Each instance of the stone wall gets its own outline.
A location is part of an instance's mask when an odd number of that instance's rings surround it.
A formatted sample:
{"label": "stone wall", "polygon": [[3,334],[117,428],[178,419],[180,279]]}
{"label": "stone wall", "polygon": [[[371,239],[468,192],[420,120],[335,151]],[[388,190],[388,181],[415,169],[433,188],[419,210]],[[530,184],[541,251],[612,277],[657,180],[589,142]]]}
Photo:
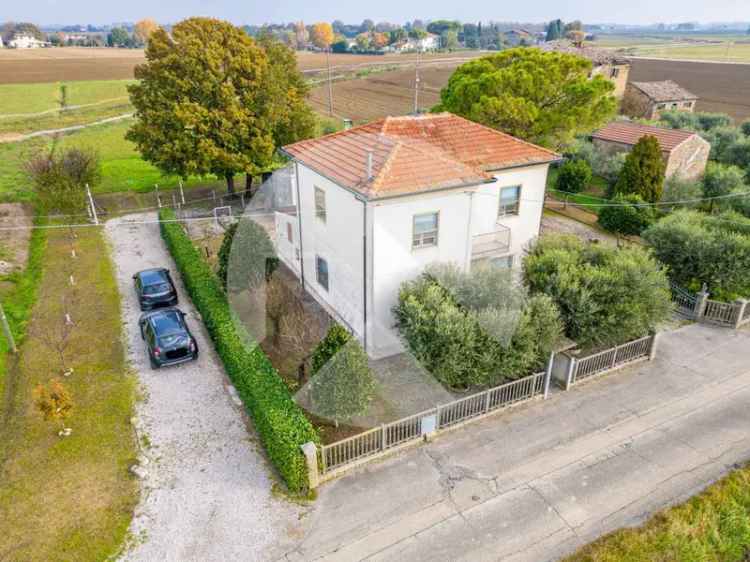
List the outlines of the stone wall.
{"label": "stone wall", "polygon": [[622,99],[625,94],[629,76],[630,68],[630,64],[602,64],[604,65],[595,66],[591,73],[592,77],[596,75],[600,75],[612,81],[615,86],[614,96],[618,99]]}
{"label": "stone wall", "polygon": [[629,83],[626,88],[621,108],[621,112],[626,115],[633,118],[641,118],[650,119],[653,111],[653,105],[650,99],[642,91]]}
{"label": "stone wall", "polygon": [[671,155],[667,162],[667,169],[666,174],[668,178],[675,175],[684,179],[696,179],[702,176],[705,170],[707,164],[711,146],[707,141],[697,135],[684,142],[672,151]]}

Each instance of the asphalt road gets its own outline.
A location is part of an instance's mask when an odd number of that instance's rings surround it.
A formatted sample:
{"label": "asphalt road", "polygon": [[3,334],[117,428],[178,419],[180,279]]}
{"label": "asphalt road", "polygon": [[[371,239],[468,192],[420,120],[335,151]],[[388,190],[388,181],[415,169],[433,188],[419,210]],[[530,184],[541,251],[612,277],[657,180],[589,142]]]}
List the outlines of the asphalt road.
{"label": "asphalt road", "polygon": [[558,559],[597,537],[622,526],[638,524],[655,511],[689,497],[750,456],[750,331],[737,332],[694,324],[660,336],[659,358],[584,384],[568,392],[556,392],[552,398],[493,417],[442,436],[434,442],[361,469],[322,486],[312,513],[306,520],[305,535],[281,560],[355,561],[360,560],[459,561],[541,561]]}

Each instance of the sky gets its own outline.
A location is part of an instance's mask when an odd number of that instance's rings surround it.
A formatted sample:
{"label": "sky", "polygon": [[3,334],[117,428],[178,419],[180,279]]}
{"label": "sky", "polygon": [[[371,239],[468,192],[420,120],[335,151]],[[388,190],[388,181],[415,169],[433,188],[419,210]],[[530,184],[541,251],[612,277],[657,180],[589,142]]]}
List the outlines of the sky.
{"label": "sky", "polygon": [[0,21],[31,21],[42,25],[83,23],[106,24],[114,22],[135,21],[144,17],[151,17],[162,23],[174,23],[188,16],[210,16],[229,20],[237,24],[256,24],[302,20],[308,23],[338,19],[348,23],[360,23],[364,18],[399,23],[416,18],[426,20],[445,19],[496,21],[542,22],[557,18],[565,20],[579,19],[588,23],[621,23],[636,24],[685,22],[750,21],[750,0],[658,0],[654,1],[592,0],[527,0],[522,2],[490,0],[380,0],[376,3],[353,0],[328,0],[324,2],[312,0],[135,0],[119,1],[85,0],[3,0],[4,6],[0,7]]}

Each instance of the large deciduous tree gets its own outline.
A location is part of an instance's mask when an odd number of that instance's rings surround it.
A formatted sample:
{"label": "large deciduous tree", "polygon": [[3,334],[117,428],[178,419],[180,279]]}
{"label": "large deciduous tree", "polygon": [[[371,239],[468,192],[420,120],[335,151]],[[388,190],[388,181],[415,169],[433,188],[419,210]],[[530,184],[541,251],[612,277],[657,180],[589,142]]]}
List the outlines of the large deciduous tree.
{"label": "large deciduous tree", "polygon": [[528,48],[516,48],[471,61],[458,67],[441,93],[441,102],[434,111],[449,111],[531,142],[555,148],[571,141],[578,134],[588,132],[604,124],[615,113],[616,101],[612,94],[615,86],[603,76],[589,77],[593,64],[584,58],[565,53],[549,52]]}
{"label": "large deciduous tree", "polygon": [[158,23],[152,19],[147,18],[139,21],[135,24],[133,36],[135,40],[142,45],[147,45],[148,42],[151,36],[159,27]]}
{"label": "large deciduous tree", "polygon": [[646,201],[650,203],[655,203],[660,201],[663,191],[666,166],[662,157],[659,143],[655,136],[647,135],[639,140],[628,155],[617,182],[614,190],[616,194],[638,194]]}
{"label": "large deciduous tree", "polygon": [[170,35],[160,28],[152,34],[146,49],[146,63],[136,68],[137,83],[129,87],[132,102],[136,110],[136,121],[125,137],[135,143],[144,158],[158,167],[163,173],[182,176],[213,174],[226,179],[229,192],[234,193],[234,175],[240,173],[257,175],[270,169],[276,142],[287,142],[311,135],[310,114],[303,102],[304,84],[284,47],[265,38],[261,45],[230,23],[208,18],[190,18],[174,26]]}
{"label": "large deciduous tree", "polygon": [[334,33],[331,24],[325,22],[321,22],[313,25],[310,36],[312,43],[317,47],[321,49],[328,49],[333,42],[334,38]]}

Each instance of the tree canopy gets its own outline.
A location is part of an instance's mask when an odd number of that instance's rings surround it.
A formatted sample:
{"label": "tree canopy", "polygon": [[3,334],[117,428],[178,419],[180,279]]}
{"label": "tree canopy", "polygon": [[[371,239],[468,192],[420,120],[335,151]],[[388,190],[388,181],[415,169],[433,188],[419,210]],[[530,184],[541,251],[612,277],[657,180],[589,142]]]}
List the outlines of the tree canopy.
{"label": "tree canopy", "polygon": [[139,82],[128,87],[137,120],[125,137],[135,143],[144,159],[157,166],[163,173],[182,176],[213,174],[226,179],[229,191],[234,192],[233,175],[240,173],[258,175],[271,167],[276,142],[287,142],[312,134],[310,111],[303,101],[305,91],[303,82],[284,47],[269,40],[258,43],[233,24],[210,18],[191,18],[174,25],[171,34],[160,28],[152,33],[146,49],[146,63],[136,67],[135,75]]}
{"label": "tree canopy", "polygon": [[334,33],[331,24],[325,22],[321,22],[313,25],[310,35],[311,40],[315,46],[322,49],[328,49],[334,40]]}
{"label": "tree canopy", "polygon": [[152,19],[146,18],[137,22],[134,27],[134,38],[140,45],[146,45],[151,36],[159,27],[158,23]]}
{"label": "tree canopy", "polygon": [[616,101],[612,94],[615,86],[603,76],[589,77],[593,64],[584,58],[565,53],[546,52],[533,48],[515,48],[465,63],[456,70],[441,93],[441,101],[434,111],[449,111],[531,142],[555,148],[571,141],[577,134],[589,132],[607,122],[615,112]]}

